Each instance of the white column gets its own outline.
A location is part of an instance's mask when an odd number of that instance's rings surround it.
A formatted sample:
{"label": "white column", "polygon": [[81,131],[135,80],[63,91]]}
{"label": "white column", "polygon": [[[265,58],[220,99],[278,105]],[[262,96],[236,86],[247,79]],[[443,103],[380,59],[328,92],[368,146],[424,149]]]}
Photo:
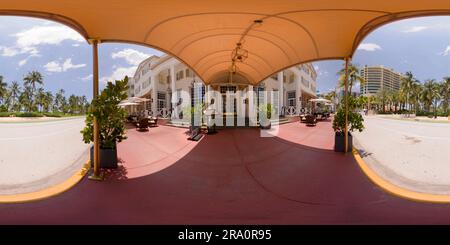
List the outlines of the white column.
{"label": "white column", "polygon": [[151,99],[153,100],[151,104],[152,116],[157,116],[157,85],[159,81],[158,82],[158,77],[159,76],[155,75],[153,76],[152,77],[152,86]]}
{"label": "white column", "polygon": [[206,103],[209,107],[211,102],[211,97],[210,93],[211,89],[211,85],[207,85],[206,87],[205,96],[205,105]]}
{"label": "white column", "polygon": [[175,83],[176,79],[175,74],[175,68],[173,63],[170,68],[171,87],[172,95],[171,101],[173,109],[171,118],[174,119],[178,118],[178,109],[176,105],[177,102],[179,98],[177,98],[177,95]]}
{"label": "white column", "polygon": [[249,112],[249,125],[251,126],[255,126],[256,124],[256,115],[254,103],[254,94],[253,87],[252,85],[248,85],[248,94]]}
{"label": "white column", "polygon": [[281,110],[284,105],[284,89],[283,91],[284,79],[283,72],[279,72],[278,74],[279,90],[279,96],[278,94],[279,100],[279,115],[281,115]]}
{"label": "white column", "polygon": [[299,114],[301,109],[307,105],[303,105],[301,100],[298,99],[301,97],[302,97],[302,91],[301,87],[304,86],[300,83],[302,83],[301,78],[302,75],[301,74],[295,79],[296,81],[296,106],[297,110],[296,111],[296,115],[298,115]]}

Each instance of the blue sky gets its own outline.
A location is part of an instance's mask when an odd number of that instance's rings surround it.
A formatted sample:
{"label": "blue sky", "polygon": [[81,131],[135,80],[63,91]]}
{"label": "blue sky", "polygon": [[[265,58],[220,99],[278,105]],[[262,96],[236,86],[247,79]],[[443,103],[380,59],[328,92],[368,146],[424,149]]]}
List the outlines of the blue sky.
{"label": "blue sky", "polygon": [[[44,75],[45,89],[55,92],[63,87],[67,94],[85,95],[91,98],[92,90],[91,81],[92,75],[91,48],[78,33],[63,25],[54,22],[31,18],[0,16],[0,73],[9,84],[12,80],[22,82],[22,78],[28,71],[35,70],[39,71]],[[427,17],[399,21],[380,28],[372,33],[363,41],[353,58],[353,62],[361,66],[366,65],[384,65],[401,72],[412,71],[415,76],[422,81],[426,79],[441,79],[445,76],[450,76],[450,17]],[[100,44],[99,54],[100,58],[100,77],[102,81],[121,78],[125,75],[131,75],[140,61],[153,54],[162,55],[159,51],[136,45],[112,43]],[[320,92],[325,92],[335,88],[337,81],[336,72],[343,67],[343,61],[322,61],[313,63],[318,72],[318,88]]]}
{"label": "blue sky", "polygon": [[[424,17],[398,21],[384,26],[376,30],[367,36],[359,47],[354,56],[352,62],[360,66],[369,65],[382,65],[392,68],[397,71],[402,72],[412,71],[416,78],[422,81],[429,79],[435,79],[439,81],[446,76],[450,76],[450,17]],[[318,85],[320,92],[325,92],[334,87],[338,78],[336,72],[344,66],[343,61],[323,61],[314,63],[319,74]]]}

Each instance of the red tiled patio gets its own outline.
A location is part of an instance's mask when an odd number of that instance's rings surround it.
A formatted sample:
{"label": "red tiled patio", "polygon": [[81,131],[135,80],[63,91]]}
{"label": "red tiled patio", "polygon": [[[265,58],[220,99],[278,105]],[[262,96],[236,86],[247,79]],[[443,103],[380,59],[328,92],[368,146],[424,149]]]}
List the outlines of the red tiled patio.
{"label": "red tiled patio", "polygon": [[279,137],[261,138],[258,129],[244,128],[220,130],[217,134],[205,136],[200,142],[187,141],[186,129],[163,126],[152,128],[147,132],[138,132],[131,128],[128,132],[129,139],[119,145],[119,155],[122,163],[120,169],[112,174],[103,182],[90,181],[86,179],[69,191],[53,198],[31,203],[0,205],[0,223],[6,224],[243,224],[322,224],[435,223],[450,223],[450,205],[443,205],[418,203],[391,196],[372,184],[360,170],[352,155],[345,155],[333,152],[333,133],[329,122],[318,122],[317,127],[308,127],[298,122],[281,125]]}

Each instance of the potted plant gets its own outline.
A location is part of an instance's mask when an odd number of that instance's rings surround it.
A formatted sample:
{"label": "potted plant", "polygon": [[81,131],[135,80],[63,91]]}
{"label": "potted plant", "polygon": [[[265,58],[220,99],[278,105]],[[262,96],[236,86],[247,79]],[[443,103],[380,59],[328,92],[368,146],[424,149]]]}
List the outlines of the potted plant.
{"label": "potted plant", "polygon": [[[332,126],[335,132],[335,143],[334,150],[337,152],[345,152],[345,111],[343,107],[340,107],[334,117],[333,124]],[[349,106],[350,110],[348,112],[348,121],[347,125],[348,129],[348,152],[352,151],[352,137],[351,132],[357,129],[360,133],[364,128],[363,122],[364,120],[361,114],[356,112],[352,108],[351,104],[353,103],[349,102]]]}
{"label": "potted plant", "polygon": [[[124,121],[126,117],[126,111],[118,105],[119,103],[127,98],[127,89],[128,77],[126,77],[122,80],[116,80],[115,83],[108,82],[106,87],[97,98],[93,100],[86,117],[86,127],[81,131],[84,143],[89,143],[93,142],[93,127],[94,117],[96,118],[99,126],[100,162],[100,168],[117,168],[117,149],[116,144],[126,138]],[[91,147],[91,165],[93,162],[93,147]]]}
{"label": "potted plant", "polygon": [[271,122],[270,120],[272,116],[272,105],[269,103],[265,104],[261,104],[258,109],[259,111],[259,117],[260,127],[263,129],[270,129],[271,127]]}

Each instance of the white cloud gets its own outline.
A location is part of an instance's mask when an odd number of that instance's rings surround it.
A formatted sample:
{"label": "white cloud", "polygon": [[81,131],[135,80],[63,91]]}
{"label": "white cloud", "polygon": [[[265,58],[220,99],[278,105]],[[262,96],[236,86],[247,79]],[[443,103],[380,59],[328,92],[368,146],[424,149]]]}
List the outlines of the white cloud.
{"label": "white cloud", "polygon": [[132,77],[134,74],[137,68],[137,66],[133,66],[131,67],[120,67],[114,70],[112,74],[111,75],[107,77],[103,77],[99,79],[101,83],[106,83],[109,81],[113,82],[113,81],[122,79],[126,76]]}
{"label": "white cloud", "polygon": [[21,52],[17,49],[10,47],[0,46],[0,53],[1,51],[0,55],[3,56],[10,57],[15,56]]}
{"label": "white cloud", "polygon": [[12,35],[12,36],[17,38],[16,42],[13,46],[9,47],[0,47],[0,55],[10,57],[25,53],[31,55],[38,56],[39,52],[36,46],[43,45],[57,45],[61,43],[66,40],[71,40],[77,42],[83,42],[84,40],[80,34],[73,30],[68,27],[62,26],[48,25],[44,25],[39,26],[35,26],[31,28],[17,33]]}
{"label": "white cloud", "polygon": [[91,73],[90,75],[88,75],[84,77],[80,78],[84,81],[87,81],[92,80],[93,76]]}
{"label": "white cloud", "polygon": [[33,57],[37,57],[41,55],[32,54],[30,55],[26,58],[19,61],[18,65],[21,66],[25,65],[26,63],[27,65],[28,60]]}
{"label": "white cloud", "polygon": [[67,59],[62,64],[57,61],[52,61],[48,63],[45,65],[44,66],[45,69],[50,72],[64,72],[71,69],[78,69],[86,66],[86,64],[78,64],[76,65],[72,64],[72,62],[71,58]]}
{"label": "white cloud", "polygon": [[422,31],[428,29],[428,27],[424,26],[414,26],[412,27],[411,27],[403,31],[405,33],[413,33]]}
{"label": "white cloud", "polygon": [[444,56],[448,56],[446,55],[450,54],[450,44],[449,47],[448,45],[442,54]]}
{"label": "white cloud", "polygon": [[71,45],[74,47],[79,47],[81,45],[78,43],[76,43]]}
{"label": "white cloud", "polygon": [[377,44],[373,43],[362,43],[362,45],[361,43],[357,49],[359,50],[372,51],[380,50],[383,49]]}
{"label": "white cloud", "polygon": [[24,60],[19,61],[18,65],[21,66],[25,65],[27,63],[28,59],[27,57],[26,59],[22,59]]}
{"label": "white cloud", "polygon": [[56,45],[66,40],[72,40],[78,42],[83,42],[84,40],[80,34],[73,30],[67,27],[63,26],[35,26],[30,29],[20,32],[12,36],[18,37],[16,42],[19,47],[34,47],[40,45],[47,44],[51,44]]}
{"label": "white cloud", "polygon": [[60,62],[55,61],[51,61],[53,62],[50,62],[45,65],[44,66],[45,69],[50,72],[62,72],[62,68],[59,63]]}
{"label": "white cloud", "polygon": [[128,64],[136,66],[151,55],[147,54],[146,54],[133,49],[128,49],[130,48],[126,49],[125,49],[118,52],[112,53],[112,58],[114,59],[121,58],[125,59]]}

